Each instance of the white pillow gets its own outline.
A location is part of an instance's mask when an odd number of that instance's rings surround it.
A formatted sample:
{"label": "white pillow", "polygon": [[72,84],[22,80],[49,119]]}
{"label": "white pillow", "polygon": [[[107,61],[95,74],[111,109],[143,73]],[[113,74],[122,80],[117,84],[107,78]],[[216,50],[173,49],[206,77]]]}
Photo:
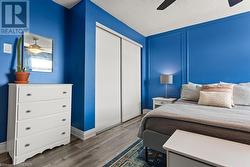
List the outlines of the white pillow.
{"label": "white pillow", "polygon": [[237,85],[234,83],[230,83],[224,82],[220,82],[221,85]]}
{"label": "white pillow", "polygon": [[203,85],[212,86],[216,86],[220,84],[221,83],[211,83],[209,84],[205,84]]}
{"label": "white pillow", "polygon": [[189,85],[197,86],[201,86],[199,87],[203,86],[201,84],[197,84],[192,82],[188,82]]}
{"label": "white pillow", "polygon": [[198,101],[199,99],[200,93],[200,89],[201,91],[202,86],[198,84],[195,84],[190,82],[187,84],[182,85],[181,98],[183,100],[194,101]]}
{"label": "white pillow", "polygon": [[200,94],[200,96],[198,104],[202,105],[213,106],[221,107],[232,108],[232,93],[228,92],[209,92],[201,91]]}
{"label": "white pillow", "polygon": [[238,85],[246,86],[250,87],[250,82],[246,83],[241,83]]}
{"label": "white pillow", "polygon": [[233,94],[233,98],[234,104],[239,105],[250,105],[250,86],[239,85],[235,85],[234,87]]}

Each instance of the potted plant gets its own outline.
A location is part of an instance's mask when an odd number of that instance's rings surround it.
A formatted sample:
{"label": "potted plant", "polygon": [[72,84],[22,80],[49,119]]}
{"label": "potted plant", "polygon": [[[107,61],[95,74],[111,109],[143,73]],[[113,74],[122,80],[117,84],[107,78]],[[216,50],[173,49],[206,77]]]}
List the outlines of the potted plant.
{"label": "potted plant", "polygon": [[23,56],[22,55],[22,45],[23,37],[19,37],[21,38],[18,38],[17,47],[17,70],[15,74],[16,75],[16,79],[15,83],[20,84],[27,84],[30,82],[28,81],[30,73],[25,71],[25,68],[23,67],[22,60]]}

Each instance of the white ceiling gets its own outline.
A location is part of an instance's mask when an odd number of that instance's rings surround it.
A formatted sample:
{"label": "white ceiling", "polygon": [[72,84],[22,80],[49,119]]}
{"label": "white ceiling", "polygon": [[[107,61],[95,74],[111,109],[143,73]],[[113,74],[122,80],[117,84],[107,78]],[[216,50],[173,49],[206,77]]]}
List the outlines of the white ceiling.
{"label": "white ceiling", "polygon": [[228,0],[178,0],[168,8],[163,11],[157,11],[156,8],[165,0],[91,0],[96,4],[108,12],[115,17],[142,34],[147,36],[183,27],[213,20],[236,14],[245,12],[250,10],[250,0],[245,0],[241,3],[231,8],[229,7]]}
{"label": "white ceiling", "polygon": [[80,2],[82,0],[52,0],[55,2],[69,9],[71,8]]}

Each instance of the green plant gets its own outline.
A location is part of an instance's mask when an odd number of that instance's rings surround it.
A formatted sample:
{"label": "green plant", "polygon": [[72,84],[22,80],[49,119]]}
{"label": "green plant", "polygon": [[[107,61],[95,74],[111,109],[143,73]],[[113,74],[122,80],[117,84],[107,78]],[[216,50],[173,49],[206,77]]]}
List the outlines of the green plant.
{"label": "green plant", "polygon": [[17,72],[23,72],[22,57],[22,45],[23,37],[19,37],[21,38],[18,38],[17,45]]}

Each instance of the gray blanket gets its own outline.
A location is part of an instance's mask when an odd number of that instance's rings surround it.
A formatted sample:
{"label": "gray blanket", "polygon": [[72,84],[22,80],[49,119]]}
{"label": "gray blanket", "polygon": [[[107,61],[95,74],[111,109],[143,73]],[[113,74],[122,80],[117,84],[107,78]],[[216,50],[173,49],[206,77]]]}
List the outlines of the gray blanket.
{"label": "gray blanket", "polygon": [[178,102],[174,104],[168,104],[160,107],[150,112],[143,118],[139,132],[138,137],[142,138],[142,136],[147,119],[152,118],[164,118],[177,120],[190,122],[219,127],[230,129],[238,130],[248,132],[250,132],[250,106],[237,106],[232,109],[222,108],[218,107],[204,106],[193,103],[188,103]]}

